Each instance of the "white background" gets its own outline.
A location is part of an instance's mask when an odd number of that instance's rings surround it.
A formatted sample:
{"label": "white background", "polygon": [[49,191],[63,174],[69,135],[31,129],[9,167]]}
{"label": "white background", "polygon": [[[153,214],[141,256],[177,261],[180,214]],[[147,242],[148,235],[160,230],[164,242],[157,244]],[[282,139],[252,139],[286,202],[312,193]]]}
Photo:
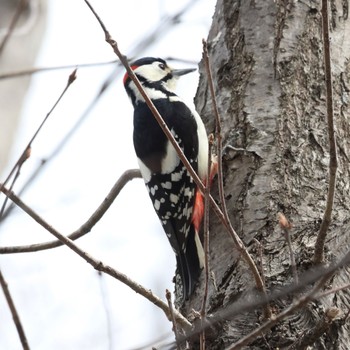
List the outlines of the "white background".
{"label": "white background", "polygon": [[[119,282],[108,276],[99,277],[95,270],[66,246],[43,252],[0,256],[0,264],[19,312],[31,349],[129,349],[154,343],[158,339],[171,338],[171,325],[160,310]],[[78,228],[93,212],[102,201],[121,174],[126,170],[137,166],[132,144],[132,107],[122,86],[122,70],[99,100],[78,131],[35,181],[22,199],[61,233],[68,234]],[[106,214],[90,233],[75,243],[92,255],[134,279],[164,299],[165,288],[173,291],[172,279],[175,268],[175,258],[151,205],[142,180],[136,179],[127,185]],[[104,34],[83,0],[60,1],[50,0],[47,29],[36,66],[53,66],[116,60],[110,47],[104,40]],[[33,145],[31,158],[25,163],[17,190],[42,159],[46,159],[84,112],[115,67],[111,65],[78,69],[77,78],[51,116]],[[150,34],[168,16],[184,8],[189,1],[135,0],[124,1],[96,0],[91,2],[123,52],[129,55],[135,54],[135,45]],[[137,52],[137,56],[175,57],[195,62],[187,65],[175,61],[169,64],[178,68],[195,66],[201,57],[202,46],[201,39],[207,37],[215,4],[213,0],[197,0],[181,19],[181,23],[168,28],[164,26],[157,32],[158,36],[143,52]],[[72,69],[40,73],[34,76],[23,109],[22,119],[8,169],[2,176],[2,181],[33,134],[62,91]],[[17,208],[0,227],[0,245],[5,246],[28,244],[53,240],[52,236]],[[0,349],[22,349],[5,300],[0,292]],[[179,84],[178,94],[191,104],[198,81],[198,73],[184,76]]]}

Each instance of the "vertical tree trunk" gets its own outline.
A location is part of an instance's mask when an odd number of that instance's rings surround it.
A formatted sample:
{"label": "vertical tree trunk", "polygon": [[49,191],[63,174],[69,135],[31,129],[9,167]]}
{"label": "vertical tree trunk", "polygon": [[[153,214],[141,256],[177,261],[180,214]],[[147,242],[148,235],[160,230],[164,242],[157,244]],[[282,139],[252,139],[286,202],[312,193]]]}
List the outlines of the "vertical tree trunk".
{"label": "vertical tree trunk", "polygon": [[[329,161],[321,13],[321,1],[292,1],[284,0],[248,1],[218,0],[208,41],[211,64],[219,109],[222,121],[224,181],[227,206],[233,226],[249,250],[258,266],[262,264],[267,291],[270,292],[293,281],[289,252],[277,218],[280,211],[293,223],[292,244],[299,276],[311,268],[315,242],[326,203],[328,185]],[[332,222],[327,238],[326,254],[327,264],[348,252],[350,241],[350,213],[349,209],[350,179],[350,125],[349,121],[350,25],[348,19],[348,0],[330,2],[330,19],[335,118],[339,168]],[[342,322],[350,304],[349,291],[343,290],[312,302],[252,342],[249,348],[256,349],[287,348],[291,346],[302,349],[308,345],[313,349],[350,349],[350,320]],[[255,284],[248,266],[240,258],[222,224],[211,214],[210,265],[216,283],[210,283],[208,313],[218,314],[230,304],[254,297]],[[250,312],[232,315],[223,321],[207,348],[223,349],[258,327],[264,320],[261,308]],[[214,131],[214,118],[206,75],[202,66],[202,74],[196,100],[197,110],[206,122],[209,132]],[[331,306],[339,309],[339,320],[332,323],[314,339],[301,345],[297,341],[316,326]],[[329,282],[325,288],[335,288],[349,283],[349,269],[343,268]],[[272,312],[277,314],[301,295],[296,293],[271,302]],[[191,308],[199,309],[203,295],[199,291],[186,306],[187,312]],[[262,248],[260,263],[259,242]],[[212,192],[217,199],[216,189]]]}

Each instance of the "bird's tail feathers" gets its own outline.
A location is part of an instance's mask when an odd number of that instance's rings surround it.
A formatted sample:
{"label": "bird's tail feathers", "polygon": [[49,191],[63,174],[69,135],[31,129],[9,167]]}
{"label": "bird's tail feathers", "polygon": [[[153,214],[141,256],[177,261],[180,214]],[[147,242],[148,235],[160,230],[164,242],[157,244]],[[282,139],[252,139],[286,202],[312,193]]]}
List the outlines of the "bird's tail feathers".
{"label": "bird's tail feathers", "polygon": [[204,265],[204,252],[202,244],[198,235],[195,230],[194,226],[192,224],[187,238],[186,245],[186,249],[180,252],[177,256],[177,265],[178,271],[181,277],[183,289],[183,299],[188,299],[194,290],[195,286],[198,281],[201,271]]}

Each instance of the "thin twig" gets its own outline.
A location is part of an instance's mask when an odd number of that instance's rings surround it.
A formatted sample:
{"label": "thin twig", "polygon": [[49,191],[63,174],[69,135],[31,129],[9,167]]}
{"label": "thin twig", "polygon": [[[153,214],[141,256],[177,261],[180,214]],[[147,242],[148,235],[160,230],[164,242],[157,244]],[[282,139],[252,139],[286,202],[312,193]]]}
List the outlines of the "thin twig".
{"label": "thin twig", "polygon": [[[205,281],[203,297],[201,311],[200,313],[201,317],[201,322],[204,322],[206,315],[206,308],[208,296],[209,280],[209,269],[210,271],[209,262],[209,206],[209,199],[211,184],[210,174],[212,165],[211,161],[212,157],[212,150],[214,139],[213,134],[209,135],[208,152],[208,158],[207,181],[204,194],[204,231],[204,263]],[[205,350],[205,329],[200,335],[200,350]]]}
{"label": "thin twig", "polygon": [[[24,163],[30,156],[31,152],[31,148],[29,146],[22,155],[23,156],[19,159],[16,173],[12,181],[9,189],[12,190],[16,182],[20,175],[21,169]],[[8,197],[5,197],[3,204],[0,211],[0,223],[1,221],[8,201]]]}
{"label": "thin twig", "polygon": [[29,345],[19,316],[12,298],[6,281],[2,274],[1,270],[0,269],[0,284],[4,293],[7,302],[12,315],[13,320],[15,324],[23,349],[26,350],[30,350]]}
{"label": "thin twig", "polygon": [[260,273],[262,280],[265,286],[266,281],[264,272],[263,257],[263,246],[260,241],[259,242],[256,238],[252,239],[254,240],[258,247],[257,249],[257,253],[259,258],[259,263]]}
{"label": "thin twig", "polygon": [[175,320],[174,313],[173,305],[172,302],[171,293],[167,288],[166,290],[166,298],[168,305],[170,313],[171,321],[173,325],[173,331],[175,336],[175,340],[177,345],[177,349],[180,350],[180,347],[178,343],[178,333],[177,324]]}
{"label": "thin twig", "polygon": [[58,66],[46,67],[39,67],[20,70],[0,74],[0,80],[7,79],[15,78],[28,75],[32,75],[38,73],[59,70],[70,69],[75,68],[77,69],[91,67],[108,65],[117,64],[119,63],[119,60],[114,60],[110,61],[102,62],[88,63],[74,64]]}
{"label": "thin twig", "polygon": [[[76,230],[66,237],[72,240],[75,240],[87,234],[102,217],[112,204],[115,199],[126,184],[130,181],[136,178],[141,178],[141,175],[139,169],[131,169],[124,172],[112,188],[108,194],[100,205],[90,217],[87,221]],[[0,254],[24,253],[45,250],[58,247],[64,244],[62,241],[58,240],[48,242],[44,243],[21,246],[5,247],[0,247]]]}
{"label": "thin twig", "polygon": [[291,237],[290,232],[292,228],[292,226],[287,219],[284,214],[280,213],[278,213],[279,223],[287,243],[288,248],[289,252],[292,271],[294,281],[295,285],[299,283],[297,269],[294,254],[291,241]]}
{"label": "thin twig", "polygon": [[[205,260],[204,258],[205,280],[205,285],[202,304],[201,313],[201,317],[204,318],[206,314],[206,308],[208,292],[209,280],[209,243],[209,202],[210,188],[211,184],[209,180],[208,180],[206,185],[206,189],[204,195],[204,221],[203,225],[204,229],[204,254]],[[208,165],[208,174],[210,174],[211,164],[211,157],[212,153],[213,139],[210,134],[209,139]]]}
{"label": "thin twig", "polygon": [[39,126],[30,140],[19,158],[15,164],[7,177],[3,183],[4,184],[0,184],[0,189],[1,191],[1,186],[6,186],[7,183],[21,163],[23,163],[22,160],[26,158],[26,154],[31,147],[32,144],[47,120],[63,97],[68,89],[75,80],[76,78],[76,68],[69,76],[67,83],[65,87],[59,97],[56,101]]}
{"label": "thin twig", "polygon": [[328,0],[322,0],[322,18],[323,34],[324,56],[325,75],[326,93],[327,122],[328,124],[329,150],[330,155],[329,164],[329,183],[326,206],[321,225],[317,238],[315,246],[315,250],[313,260],[316,265],[324,261],[324,248],[327,232],[331,221],[336,185],[337,161],[337,154],[335,132],[334,126],[333,105],[332,79],[330,46],[329,27]]}
{"label": "thin twig", "polygon": [[18,4],[7,31],[0,45],[0,55],[1,55],[7,43],[11,36],[18,21],[20,17],[20,16],[27,5],[28,4],[28,0],[21,0]]}
{"label": "thin twig", "polygon": [[[149,290],[131,279],[127,276],[108,265],[94,258],[89,254],[80,248],[70,239],[62,234],[49,224],[27,205],[17,196],[13,192],[8,190],[5,186],[1,186],[1,191],[7,196],[19,207],[40,225],[53,235],[65,245],[67,246],[97,270],[105,273],[115,278],[129,287],[134,291],[144,297],[162,310],[170,321],[170,311],[166,303],[155,295]],[[174,315],[177,323],[185,330],[189,330],[192,324],[176,310],[174,310]]]}
{"label": "thin twig", "polygon": [[[87,63],[81,63],[64,65],[47,67],[37,67],[19,70],[3,73],[0,74],[0,80],[6,79],[10,79],[29,75],[33,75],[38,73],[47,72],[58,70],[62,70],[76,68],[78,69],[83,68],[97,67],[101,66],[110,65],[121,64],[117,58],[116,60],[99,62]],[[169,56],[164,59],[167,61],[173,61],[180,62],[188,64],[192,64],[196,63],[195,61]]]}
{"label": "thin twig", "polygon": [[350,283],[343,285],[336,288],[333,288],[329,290],[323,291],[325,292],[320,293],[315,297],[318,299],[327,296],[327,295],[336,293],[343,290],[348,289],[350,288]]}

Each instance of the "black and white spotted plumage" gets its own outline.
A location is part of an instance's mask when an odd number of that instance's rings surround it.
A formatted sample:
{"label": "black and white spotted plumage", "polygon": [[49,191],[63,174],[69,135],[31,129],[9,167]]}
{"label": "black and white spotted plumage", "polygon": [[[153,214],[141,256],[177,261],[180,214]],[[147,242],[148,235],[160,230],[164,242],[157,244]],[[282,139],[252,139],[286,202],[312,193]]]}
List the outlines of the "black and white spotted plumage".
{"label": "black and white spotted plumage", "polygon": [[[174,148],[170,143],[139,92],[129,76],[125,73],[124,82],[125,88],[134,106],[134,129],[133,138],[135,150],[143,177],[155,210],[160,220],[171,245],[176,255],[178,271],[181,277],[184,297],[189,297],[193,290],[203,265],[203,249],[199,237],[192,223],[192,217],[196,190],[196,186],[191,176],[180,160]],[[204,126],[198,114],[190,109],[174,92],[176,81],[180,75],[186,74],[194,70],[172,70],[163,59],[147,57],[134,62],[131,66],[152,101],[194,169],[202,179],[206,178],[208,150],[207,138]]]}

